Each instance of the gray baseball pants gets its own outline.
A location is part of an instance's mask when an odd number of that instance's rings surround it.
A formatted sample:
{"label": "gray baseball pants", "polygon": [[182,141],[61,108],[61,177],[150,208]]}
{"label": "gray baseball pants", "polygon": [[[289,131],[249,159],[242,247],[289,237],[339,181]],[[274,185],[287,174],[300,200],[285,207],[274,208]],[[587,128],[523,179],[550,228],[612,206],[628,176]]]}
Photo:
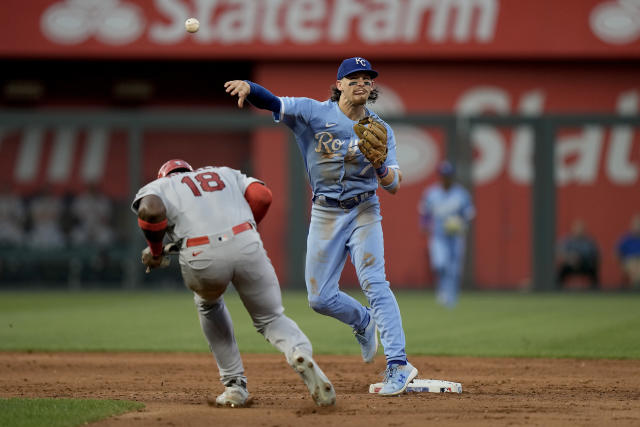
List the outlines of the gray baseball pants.
{"label": "gray baseball pants", "polygon": [[233,284],[250,316],[254,326],[268,341],[284,354],[290,365],[294,348],[299,348],[312,355],[312,344],[295,322],[284,314],[279,283],[273,267],[267,255],[258,232],[253,228],[235,235],[229,232],[209,236],[210,243],[197,246],[185,247],[181,249],[179,259],[182,275],[186,286],[194,292],[194,299],[202,329],[219,368],[220,379],[223,384],[234,378],[246,379],[240,353],[235,339],[231,317],[223,299],[223,295],[229,283]]}

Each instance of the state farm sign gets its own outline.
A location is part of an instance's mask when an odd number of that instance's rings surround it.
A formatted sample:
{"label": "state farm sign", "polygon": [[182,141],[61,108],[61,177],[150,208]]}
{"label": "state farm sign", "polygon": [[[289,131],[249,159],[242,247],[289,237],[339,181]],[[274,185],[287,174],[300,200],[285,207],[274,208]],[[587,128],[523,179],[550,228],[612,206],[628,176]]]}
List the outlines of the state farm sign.
{"label": "state farm sign", "polygon": [[[343,43],[349,41],[353,33],[358,40],[370,44],[409,42],[428,40],[433,43],[440,43],[450,40],[454,42],[489,42],[494,34],[499,0],[412,0],[408,1],[386,0],[337,0],[333,1],[311,0],[205,0],[196,2],[195,9],[191,10],[186,3],[176,0],[159,0],[155,2],[156,9],[170,22],[152,24],[149,35],[153,40],[163,43],[180,41],[186,36],[183,27],[184,17],[192,12],[201,19],[202,26],[195,38],[200,43],[218,42],[224,44],[260,42],[267,44],[274,44],[289,41],[296,44],[310,44],[327,41],[331,43]],[[477,12],[477,20],[472,19]]]}
{"label": "state farm sign", "polygon": [[[340,43],[347,42],[353,29],[358,39],[366,43],[397,42],[413,42],[424,38],[436,44],[450,40],[457,42],[488,42],[493,38],[498,8],[498,0],[412,0],[408,1],[386,0],[371,1],[363,0],[337,0],[333,1],[311,0],[199,0],[192,3],[179,0],[155,0],[152,5],[159,18],[150,23],[148,35],[151,41],[162,44],[179,42],[189,36],[184,30],[184,20],[193,15],[202,22],[199,31],[194,37],[199,44],[215,42],[226,44],[259,42],[273,44],[288,41],[298,44],[325,42]],[[42,29],[45,36],[56,42],[67,44],[83,43],[91,35],[109,44],[131,43],[140,36],[145,23],[145,17],[137,6],[124,1],[114,0],[67,0],[50,6],[42,16]]]}
{"label": "state farm sign", "polygon": [[[563,0],[561,9],[554,0],[211,0],[30,0],[26,9],[23,0],[3,0],[3,14],[0,18],[0,56],[44,55],[128,57],[286,58],[301,57],[319,59],[366,53],[369,58],[457,58],[640,57],[640,8],[637,0]],[[202,25],[196,34],[188,34],[184,29],[184,21],[189,17],[197,17]]]}

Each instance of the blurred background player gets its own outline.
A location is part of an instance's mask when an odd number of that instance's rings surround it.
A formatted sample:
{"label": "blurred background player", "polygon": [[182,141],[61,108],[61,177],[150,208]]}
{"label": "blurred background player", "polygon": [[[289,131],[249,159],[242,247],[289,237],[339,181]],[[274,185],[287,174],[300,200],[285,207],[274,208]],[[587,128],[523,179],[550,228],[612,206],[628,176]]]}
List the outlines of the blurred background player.
{"label": "blurred background player", "polygon": [[617,255],[627,280],[631,287],[635,289],[640,289],[640,214],[637,214],[632,218],[629,231],[621,237],[617,245]]}
{"label": "blurred background player", "polygon": [[570,279],[579,281],[585,279],[591,289],[597,289],[599,281],[598,277],[600,258],[600,253],[597,243],[587,232],[585,222],[580,219],[576,219],[572,224],[569,234],[560,239],[557,250],[558,265],[557,266],[557,283],[560,288],[566,285]]}
{"label": "blurred background player", "polygon": [[138,223],[148,241],[148,248],[143,253],[143,262],[151,269],[166,266],[163,239],[166,233],[172,242],[179,242],[179,261],[185,285],[193,291],[202,329],[216,360],[225,390],[214,402],[218,405],[237,407],[246,406],[250,401],[243,364],[234,335],[232,321],[222,296],[229,283],[233,284],[252,319],[255,328],[273,345],[285,354],[287,361],[302,377],[317,405],[324,406],[335,404],[335,392],[332,385],[312,357],[312,345],[293,320],[284,315],[279,283],[256,227],[269,208],[272,198],[270,190],[260,181],[246,176],[237,170],[226,167],[206,167],[195,170],[184,160],[175,159],[167,162],[160,168],[157,179],[139,189],[131,208],[138,214]]}
{"label": "blurred background player", "polygon": [[[233,96],[238,95],[238,106],[242,108],[245,98],[256,107],[272,111],[276,122],[282,121],[292,130],[301,151],[313,193],[311,217],[307,243],[305,278],[310,306],[316,312],[333,317],[352,327],[362,350],[363,360],[371,363],[377,351],[377,328],[379,328],[387,362],[384,383],[379,395],[395,395],[404,392],[408,383],[417,375],[417,369],[408,362],[405,347],[405,340],[400,311],[385,275],[383,239],[379,201],[376,192],[379,185],[394,195],[399,190],[400,172],[396,157],[396,143],[393,131],[385,122],[388,153],[382,164],[373,164],[360,152],[354,126],[362,119],[369,116],[381,121],[377,115],[366,107],[367,101],[375,101],[378,95],[373,79],[379,75],[363,57],[352,57],[344,60],[339,67],[331,99],[321,102],[308,98],[277,97],[261,86],[253,82],[236,80],[225,83],[226,91]],[[370,305],[370,309],[339,289],[338,282],[348,254],[350,254],[361,287]]]}
{"label": "blurred background player", "polygon": [[475,209],[468,191],[461,185],[455,182],[455,171],[453,165],[447,161],[443,161],[438,168],[440,182],[432,185],[425,190],[418,206],[421,227],[428,235],[428,245],[431,265],[436,277],[436,299],[438,303],[448,307],[453,307],[457,304],[466,246],[466,233],[469,222],[475,217]]}

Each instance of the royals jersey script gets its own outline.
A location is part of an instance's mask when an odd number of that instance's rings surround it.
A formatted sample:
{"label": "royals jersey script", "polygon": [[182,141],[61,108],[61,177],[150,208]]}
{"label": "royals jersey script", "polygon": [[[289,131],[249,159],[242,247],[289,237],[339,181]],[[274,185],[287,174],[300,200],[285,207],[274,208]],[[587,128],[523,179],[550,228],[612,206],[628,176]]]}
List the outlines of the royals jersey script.
{"label": "royals jersey script", "polygon": [[141,188],[136,195],[132,207],[133,211],[137,213],[140,199],[148,195],[154,195],[160,197],[166,208],[166,215],[169,226],[169,236],[173,241],[187,237],[214,234],[227,230],[238,224],[248,221],[255,222],[249,205],[244,196],[245,191],[250,184],[261,181],[248,177],[237,170],[226,167],[215,167],[209,166],[190,172],[172,174],[168,177],[160,178]]}
{"label": "royals jersey script", "polygon": [[[273,116],[276,121],[281,121],[291,128],[302,153],[312,189],[314,195],[322,195],[337,199],[345,199],[369,191],[375,191],[378,186],[378,180],[372,165],[358,149],[358,137],[353,128],[356,122],[348,118],[340,109],[337,102],[326,101],[322,102],[307,98],[281,97],[281,111]],[[383,123],[387,130],[388,155],[384,163],[387,167],[398,169],[396,157],[396,143],[393,130],[372,111],[367,109],[366,113]]]}

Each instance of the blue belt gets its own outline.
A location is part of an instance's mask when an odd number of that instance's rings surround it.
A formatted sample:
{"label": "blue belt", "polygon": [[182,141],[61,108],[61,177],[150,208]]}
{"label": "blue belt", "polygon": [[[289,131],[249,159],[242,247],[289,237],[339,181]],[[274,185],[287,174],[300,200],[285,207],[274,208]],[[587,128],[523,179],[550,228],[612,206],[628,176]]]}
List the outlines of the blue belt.
{"label": "blue belt", "polygon": [[338,207],[344,209],[351,209],[361,203],[367,200],[372,197],[375,193],[375,191],[370,191],[368,192],[362,193],[352,197],[344,200],[340,200],[332,198],[327,197],[323,195],[314,195],[312,199],[313,203],[321,206],[330,207]]}

